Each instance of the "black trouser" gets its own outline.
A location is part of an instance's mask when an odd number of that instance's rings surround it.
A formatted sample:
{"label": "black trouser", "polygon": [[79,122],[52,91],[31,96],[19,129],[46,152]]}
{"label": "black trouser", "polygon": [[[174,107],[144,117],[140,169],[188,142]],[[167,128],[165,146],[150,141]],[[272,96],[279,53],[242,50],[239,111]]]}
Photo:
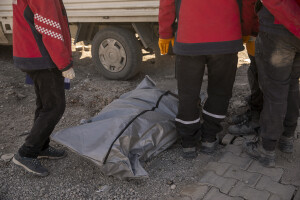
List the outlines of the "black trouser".
{"label": "black trouser", "polygon": [[281,135],[289,137],[293,136],[297,125],[297,121],[299,114],[299,86],[300,64],[300,40],[294,36],[280,36],[268,33],[260,32],[256,40],[256,62],[258,67],[259,77],[259,82],[263,93],[264,103],[260,118],[261,132],[261,136],[263,140],[263,146],[268,150],[274,150],[277,142]]}
{"label": "black trouser", "polygon": [[[182,137],[182,143],[183,147],[195,146],[200,133],[202,133],[202,141],[214,142],[216,138],[216,134],[222,130],[221,122],[225,117],[232,93],[233,83],[234,83],[238,60],[237,53],[234,54],[198,56],[186,56],[176,55],[176,71],[178,84],[179,104],[178,113],[176,119],[176,127],[178,132]],[[199,97],[205,68],[205,64],[207,64],[208,72],[208,87],[207,89],[208,97],[205,103],[202,113],[204,122],[201,127],[201,132],[200,129],[200,124]]]}
{"label": "black trouser", "polygon": [[34,71],[26,72],[34,82],[35,91],[36,95],[36,108],[33,126],[29,135],[26,139],[24,143],[19,150],[19,154],[22,156],[34,158],[37,157],[40,152],[48,147],[50,141],[49,137],[57,124],[61,118],[64,112],[65,108],[65,98],[64,83],[64,79],[61,72],[58,69],[54,68],[53,69],[39,70]]}
{"label": "black trouser", "polygon": [[263,105],[263,95],[261,90],[259,86],[258,77],[258,71],[256,63],[255,58],[254,56],[248,55],[251,61],[250,65],[247,71],[248,80],[251,92],[249,101],[249,105],[251,112],[255,112],[259,115],[262,109]]}

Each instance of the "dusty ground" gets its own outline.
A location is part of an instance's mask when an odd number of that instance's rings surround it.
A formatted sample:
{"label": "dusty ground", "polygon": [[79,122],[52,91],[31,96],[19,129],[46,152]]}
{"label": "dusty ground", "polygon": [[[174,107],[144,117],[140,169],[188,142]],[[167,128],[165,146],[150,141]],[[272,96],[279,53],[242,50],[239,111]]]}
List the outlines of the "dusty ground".
{"label": "dusty ground", "polygon": [[[182,187],[187,184],[196,183],[203,173],[203,167],[207,162],[218,159],[220,153],[210,156],[200,154],[194,161],[186,161],[180,157],[180,144],[175,144],[169,149],[147,163],[146,169],[151,177],[146,180],[121,181],[111,177],[102,176],[99,169],[94,164],[72,152],[68,151],[69,156],[65,159],[56,161],[43,160],[43,165],[50,170],[51,175],[45,178],[39,178],[31,175],[9,162],[0,161],[0,200],[29,199],[172,199],[178,196]],[[169,58],[156,64],[153,55],[144,56],[144,61],[141,67],[141,72],[133,79],[129,81],[111,81],[104,78],[95,70],[91,60],[89,51],[78,52],[74,51],[76,78],[72,83],[71,90],[67,91],[67,107],[63,118],[55,129],[58,130],[79,124],[80,120],[92,117],[113,100],[128,91],[134,89],[147,73],[157,83],[159,87],[172,90],[176,89],[176,82],[174,78],[174,60]],[[33,86],[24,85],[25,75],[13,66],[12,57],[12,47],[0,47],[0,156],[9,153],[15,153],[26,137],[24,133],[28,132],[31,128],[35,105],[35,96]],[[246,110],[244,98],[249,94],[246,76],[246,72],[248,65],[246,52],[241,52],[239,58],[240,62],[234,89],[234,93],[229,110],[229,116]],[[296,146],[296,150],[293,156],[279,155],[277,164],[285,169],[282,181],[288,184],[292,184],[298,187],[300,186],[300,145],[298,140]],[[176,189],[171,189],[170,184],[176,185]],[[224,122],[224,134],[228,124]],[[60,145],[53,143],[56,147]]]}

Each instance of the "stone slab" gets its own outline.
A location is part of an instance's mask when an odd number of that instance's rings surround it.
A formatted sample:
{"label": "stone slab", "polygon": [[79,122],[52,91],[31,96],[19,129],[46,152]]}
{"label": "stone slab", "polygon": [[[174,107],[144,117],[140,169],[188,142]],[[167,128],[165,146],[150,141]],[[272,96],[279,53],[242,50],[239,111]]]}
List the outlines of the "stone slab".
{"label": "stone slab", "polygon": [[218,175],[222,176],[225,172],[231,165],[232,164],[227,163],[211,162],[209,162],[205,167],[204,169],[208,171],[213,171]]}
{"label": "stone slab", "polygon": [[216,188],[213,187],[206,195],[203,200],[242,200],[242,198],[238,197],[232,197],[222,193]]}
{"label": "stone slab", "polygon": [[252,159],[248,157],[240,157],[235,155],[230,152],[226,152],[220,159],[218,162],[227,163],[229,163],[237,166],[244,170],[245,170],[249,167],[252,162]]}
{"label": "stone slab", "polygon": [[242,151],[242,146],[239,146],[230,144],[228,145],[224,148],[225,153],[226,152],[230,152],[235,155],[238,156],[240,156],[243,150]]}
{"label": "stone slab", "polygon": [[237,180],[241,181],[251,187],[254,187],[257,183],[262,175],[261,174],[248,172],[244,170],[239,169],[239,167],[235,166],[231,166],[226,172],[224,175],[224,177],[237,179]]}
{"label": "stone slab", "polygon": [[259,162],[255,161],[250,165],[250,166],[247,171],[250,172],[260,173],[261,174],[269,177],[274,181],[278,182],[281,178],[283,174],[284,170],[281,168],[267,168],[262,166]]}
{"label": "stone slab", "polygon": [[233,142],[234,145],[238,145],[239,146],[243,144],[244,140],[244,138],[242,137],[237,137]]}
{"label": "stone slab", "polygon": [[234,140],[235,136],[230,134],[226,134],[222,139],[222,144],[227,145],[228,145]]}
{"label": "stone slab", "polygon": [[294,200],[300,200],[300,188],[298,188],[298,190],[296,194],[295,195]]}
{"label": "stone slab", "polygon": [[270,193],[266,191],[261,191],[254,188],[250,187],[242,182],[238,182],[236,186],[230,191],[229,195],[232,196],[236,196],[241,197],[248,200],[268,200],[269,196],[270,198]]}
{"label": "stone slab", "polygon": [[279,196],[282,200],[291,200],[295,190],[295,187],[291,185],[284,185],[274,181],[271,178],[267,176],[263,176],[259,181],[256,186],[257,189],[261,190],[265,190],[270,192],[274,194]]}
{"label": "stone slab", "polygon": [[273,194],[274,195],[270,195],[272,196],[268,199],[271,200],[281,200],[279,196]]}
{"label": "stone slab", "polygon": [[208,185],[213,186],[217,188],[223,193],[227,194],[235,184],[237,182],[235,179],[229,178],[225,178],[218,175],[211,171],[208,171],[208,172],[204,174],[202,178],[200,180],[199,184],[204,185]]}
{"label": "stone slab", "polygon": [[203,199],[203,198],[208,191],[209,189],[209,187],[205,185],[191,184],[192,185],[188,185],[184,187],[183,187],[180,193],[180,195],[184,197],[188,197],[192,200],[199,200]]}

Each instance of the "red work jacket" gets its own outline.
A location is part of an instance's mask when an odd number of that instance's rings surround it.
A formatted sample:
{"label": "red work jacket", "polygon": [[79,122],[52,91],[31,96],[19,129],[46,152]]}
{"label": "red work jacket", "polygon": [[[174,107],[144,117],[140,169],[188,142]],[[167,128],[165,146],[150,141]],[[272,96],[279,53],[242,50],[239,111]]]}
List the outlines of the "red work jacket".
{"label": "red work jacket", "polygon": [[160,38],[171,38],[174,34],[172,27],[172,25],[175,20],[176,7],[177,5],[178,26],[174,48],[174,53],[181,55],[202,55],[221,54],[234,53],[243,50],[241,29],[240,12],[237,0],[225,0],[211,1],[187,0],[179,1],[175,6],[175,0],[160,0],[159,15],[159,30]]}
{"label": "red work jacket", "polygon": [[52,68],[56,67],[62,71],[68,70],[72,65],[71,39],[66,12],[63,4],[61,0],[13,0],[13,48],[14,62],[17,67],[23,70],[36,70]]}
{"label": "red work jacket", "polygon": [[281,24],[292,33],[297,37],[300,38],[300,0],[263,0],[262,2],[264,6],[268,9],[275,19],[274,24]]}

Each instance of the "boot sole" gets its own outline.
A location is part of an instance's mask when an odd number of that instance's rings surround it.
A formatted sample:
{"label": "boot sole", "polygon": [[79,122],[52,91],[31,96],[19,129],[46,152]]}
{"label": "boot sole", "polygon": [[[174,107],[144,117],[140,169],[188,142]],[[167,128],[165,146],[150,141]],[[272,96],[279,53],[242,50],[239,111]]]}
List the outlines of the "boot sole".
{"label": "boot sole", "polygon": [[12,160],[14,164],[15,164],[22,167],[27,171],[35,175],[42,176],[40,177],[45,177],[49,175],[49,173],[45,173],[45,174],[38,173],[30,169],[25,165],[18,161],[17,159],[13,158],[13,160]]}
{"label": "boot sole", "polygon": [[257,156],[255,156],[251,154],[249,154],[246,150],[246,152],[251,158],[256,160],[260,162],[259,163],[265,167],[270,168],[275,168],[276,164],[275,165],[275,161],[273,161],[269,162],[262,158]]}
{"label": "boot sole", "polygon": [[64,158],[67,156],[66,152],[63,156],[59,157],[43,156],[39,156],[36,158],[41,159],[47,159],[56,160]]}
{"label": "boot sole", "polygon": [[287,154],[292,154],[293,152],[293,150],[286,150],[279,148],[280,151]]}
{"label": "boot sole", "polygon": [[284,146],[279,143],[278,148],[281,152],[289,154],[292,154],[293,152],[293,145],[285,145],[285,147],[282,147]]}

